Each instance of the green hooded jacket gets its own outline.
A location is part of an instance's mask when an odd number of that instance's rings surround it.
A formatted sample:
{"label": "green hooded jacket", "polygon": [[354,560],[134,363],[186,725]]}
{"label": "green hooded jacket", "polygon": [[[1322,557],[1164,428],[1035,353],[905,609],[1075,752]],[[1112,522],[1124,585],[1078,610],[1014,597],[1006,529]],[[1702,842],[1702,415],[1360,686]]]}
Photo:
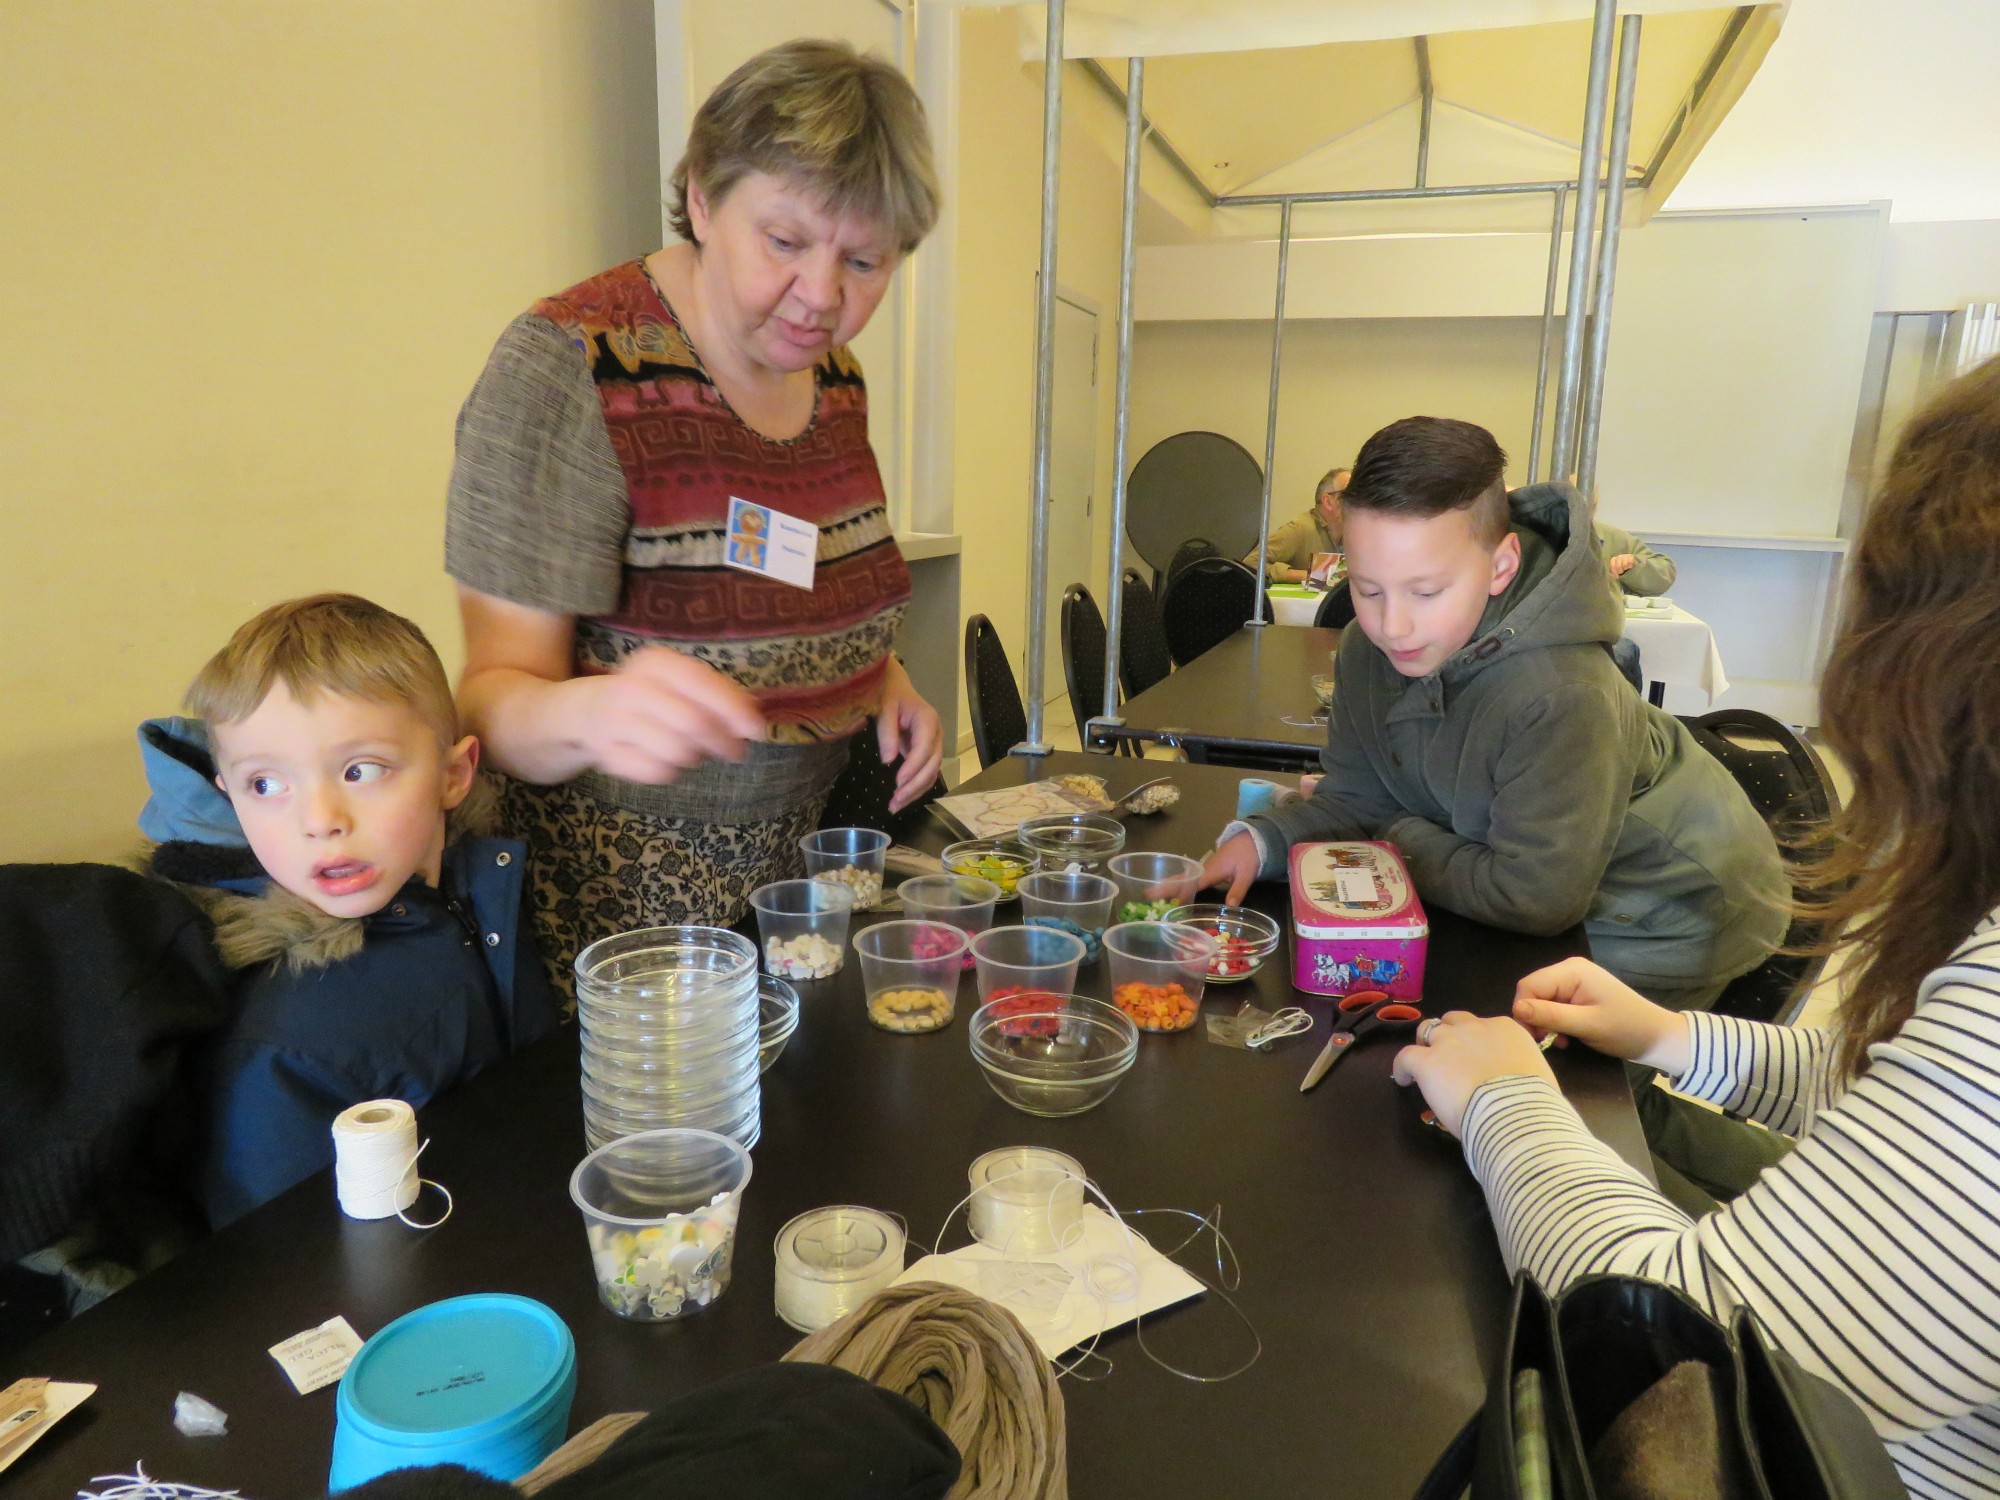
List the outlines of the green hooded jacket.
{"label": "green hooded jacket", "polygon": [[1490,602],[1472,640],[1427,678],[1404,678],[1358,627],[1344,632],[1338,652],[1323,779],[1313,796],[1248,820],[1269,878],[1283,878],[1291,843],[1380,838],[1400,848],[1424,901],[1499,927],[1549,935],[1584,921],[1596,960],[1639,989],[1681,989],[1719,983],[1759,965],[1783,939],[1788,885],[1774,837],[1735,780],[1674,717],[1650,705],[1620,676],[1606,648],[1622,634],[1621,606],[1607,578],[1586,502],[1568,485],[1539,483],[1509,496],[1523,561],[1514,581]]}

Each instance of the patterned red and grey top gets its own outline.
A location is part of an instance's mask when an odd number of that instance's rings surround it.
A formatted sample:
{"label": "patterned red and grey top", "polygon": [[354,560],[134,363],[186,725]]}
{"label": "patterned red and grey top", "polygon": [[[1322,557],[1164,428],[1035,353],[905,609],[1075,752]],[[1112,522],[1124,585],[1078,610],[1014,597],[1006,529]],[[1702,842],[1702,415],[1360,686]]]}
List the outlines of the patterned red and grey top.
{"label": "patterned red and grey top", "polygon": [[[718,391],[680,325],[639,261],[633,260],[542,301],[508,326],[461,412],[447,512],[446,569],[470,589],[576,618],[576,671],[605,672],[642,644],[668,645],[725,672],[758,699],[778,742],[830,741],[856,732],[880,704],[888,655],[910,595],[910,574],[890,531],[880,473],[868,442],[866,391],[859,365],[845,348],[833,349],[814,369],[817,402],[807,429],[790,441],[771,440],[742,422]],[[812,590],[723,565],[726,519],[732,496],[767,506],[821,528]]]}

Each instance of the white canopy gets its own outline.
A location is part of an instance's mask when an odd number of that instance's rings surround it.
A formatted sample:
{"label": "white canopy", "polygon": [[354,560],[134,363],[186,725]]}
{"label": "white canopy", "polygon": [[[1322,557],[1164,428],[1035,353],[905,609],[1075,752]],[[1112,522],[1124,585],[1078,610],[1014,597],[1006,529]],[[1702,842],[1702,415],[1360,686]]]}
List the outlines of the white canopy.
{"label": "white canopy", "polygon": [[[1144,180],[1143,237],[1149,242],[1271,236],[1276,213],[1230,208],[1232,197],[1412,188],[1427,94],[1430,118],[1426,186],[1572,181],[1576,175],[1591,35],[1592,0],[1068,0],[1064,26],[1065,56],[1101,62],[1110,79],[1121,80],[1126,56],[1148,56],[1145,105],[1154,132]],[[1647,16],[1633,106],[1632,168],[1646,183],[1628,205],[1633,222],[1658,208],[1750,79],[1778,31],[1785,5],[1717,6],[1713,0],[1625,0],[1620,13]],[[1547,197],[1503,197],[1331,205],[1294,220],[1302,238],[1370,233],[1523,231],[1547,227]],[[1044,6],[1020,5],[1023,57],[1038,63],[1044,54]],[[1004,0],[922,0],[927,4],[991,6]]]}

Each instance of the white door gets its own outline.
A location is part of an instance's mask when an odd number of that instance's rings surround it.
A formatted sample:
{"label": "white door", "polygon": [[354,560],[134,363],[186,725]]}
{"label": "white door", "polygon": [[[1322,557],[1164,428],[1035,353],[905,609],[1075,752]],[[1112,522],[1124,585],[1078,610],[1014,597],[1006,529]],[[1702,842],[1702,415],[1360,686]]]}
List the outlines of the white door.
{"label": "white door", "polygon": [[1059,295],[1056,314],[1051,455],[1051,499],[1046,609],[1045,702],[1067,706],[1067,693],[1062,664],[1060,604],[1063,591],[1074,582],[1090,586],[1097,426],[1096,358],[1098,326],[1097,313]]}

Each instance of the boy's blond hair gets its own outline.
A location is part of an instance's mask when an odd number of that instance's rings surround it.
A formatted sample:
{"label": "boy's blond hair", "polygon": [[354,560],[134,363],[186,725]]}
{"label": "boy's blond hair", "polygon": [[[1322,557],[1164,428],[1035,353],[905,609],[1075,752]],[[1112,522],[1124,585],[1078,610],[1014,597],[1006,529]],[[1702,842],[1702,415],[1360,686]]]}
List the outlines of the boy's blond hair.
{"label": "boy's blond hair", "polygon": [[447,749],[458,739],[458,721],[451,689],[440,659],[414,622],[352,594],[322,594],[273,605],[237,629],[227,644],[206,663],[186,692],[186,708],[211,725],[236,723],[252,714],[281,680],[300,703],[310,703],[319,693],[333,693],[369,702],[404,704],[420,715]]}

